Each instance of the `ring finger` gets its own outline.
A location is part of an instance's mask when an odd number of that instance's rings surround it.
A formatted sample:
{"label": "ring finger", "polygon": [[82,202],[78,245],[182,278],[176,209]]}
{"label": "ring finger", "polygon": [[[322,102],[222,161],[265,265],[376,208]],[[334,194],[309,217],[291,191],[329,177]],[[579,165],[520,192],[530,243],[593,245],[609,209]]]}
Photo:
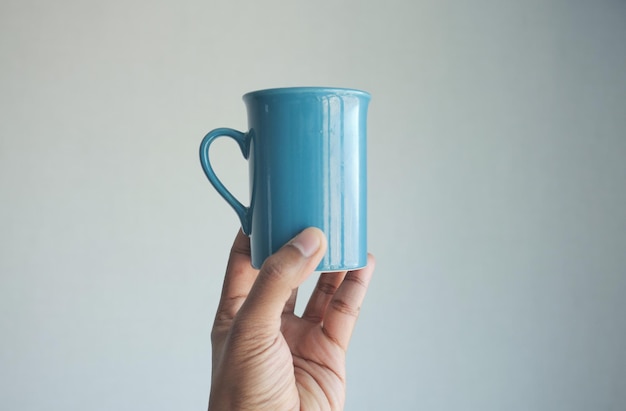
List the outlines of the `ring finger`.
{"label": "ring finger", "polygon": [[319,278],[315,288],[313,291],[305,309],[303,313],[302,318],[308,321],[318,323],[323,321],[324,314],[332,298],[346,275],[346,271],[339,272],[322,273]]}

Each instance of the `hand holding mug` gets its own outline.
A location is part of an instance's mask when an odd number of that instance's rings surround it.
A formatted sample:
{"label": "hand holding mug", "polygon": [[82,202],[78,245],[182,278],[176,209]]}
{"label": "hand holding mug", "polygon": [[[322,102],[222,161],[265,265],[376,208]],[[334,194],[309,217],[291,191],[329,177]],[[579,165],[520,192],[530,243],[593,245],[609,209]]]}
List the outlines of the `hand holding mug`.
{"label": "hand holding mug", "polygon": [[373,257],[369,255],[367,267],[357,270],[321,274],[302,316],[298,317],[294,313],[298,287],[315,268],[326,253],[326,238],[318,228],[307,228],[265,261],[260,271],[253,268],[250,261],[250,239],[240,231],[235,240],[231,252],[221,297],[212,332],[213,352],[212,380],[209,411],[234,410],[274,411],[279,410],[342,410],[345,402],[346,382],[345,358],[347,349],[374,267]]}

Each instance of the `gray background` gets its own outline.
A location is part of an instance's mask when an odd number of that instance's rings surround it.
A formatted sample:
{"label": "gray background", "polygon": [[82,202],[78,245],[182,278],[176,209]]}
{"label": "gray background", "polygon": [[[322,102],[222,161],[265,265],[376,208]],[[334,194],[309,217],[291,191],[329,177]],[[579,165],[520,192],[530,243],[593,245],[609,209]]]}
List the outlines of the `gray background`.
{"label": "gray background", "polygon": [[[274,86],[317,85],[363,88],[373,94],[369,120],[370,249],[378,257],[378,267],[349,352],[347,410],[625,410],[626,397],[626,1],[293,1],[1,0],[0,9],[0,410],[201,410],[206,407],[210,377],[210,329],[229,247],[238,226],[236,216],[211,188],[198,165],[197,148],[205,132],[220,125],[246,129],[243,92]],[[247,199],[247,167],[233,143],[219,141],[212,152],[219,174],[238,196]]]}

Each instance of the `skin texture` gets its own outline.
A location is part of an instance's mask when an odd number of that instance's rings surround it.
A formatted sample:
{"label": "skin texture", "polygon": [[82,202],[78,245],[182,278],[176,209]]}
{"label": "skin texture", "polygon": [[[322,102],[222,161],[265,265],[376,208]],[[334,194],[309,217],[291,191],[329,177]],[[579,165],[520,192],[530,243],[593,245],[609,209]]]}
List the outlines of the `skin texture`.
{"label": "skin texture", "polygon": [[318,229],[309,227],[267,260],[259,271],[251,268],[249,239],[239,231],[232,247],[220,301],[212,330],[213,364],[209,411],[243,410],[270,411],[295,410],[342,410],[345,402],[346,380],[345,359],[348,346],[374,267],[374,258],[369,255],[367,268],[349,272],[322,273],[301,318],[294,314],[298,286],[313,272],[326,250],[325,235]]}

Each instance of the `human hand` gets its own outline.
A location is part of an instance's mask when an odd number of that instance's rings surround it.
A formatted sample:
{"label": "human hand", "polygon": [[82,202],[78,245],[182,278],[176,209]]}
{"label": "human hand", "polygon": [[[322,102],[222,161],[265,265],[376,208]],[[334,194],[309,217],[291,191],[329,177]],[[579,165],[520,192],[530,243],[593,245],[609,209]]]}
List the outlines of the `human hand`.
{"label": "human hand", "polygon": [[209,411],[243,410],[270,411],[297,410],[342,410],[345,402],[346,378],[345,362],[346,352],[374,267],[374,258],[369,255],[367,268],[348,272],[322,273],[301,318],[294,314],[298,286],[314,271],[326,251],[326,238],[318,228],[307,228],[267,260],[259,271],[251,268],[249,239],[240,230],[232,247],[221,296],[212,332],[212,378]]}

